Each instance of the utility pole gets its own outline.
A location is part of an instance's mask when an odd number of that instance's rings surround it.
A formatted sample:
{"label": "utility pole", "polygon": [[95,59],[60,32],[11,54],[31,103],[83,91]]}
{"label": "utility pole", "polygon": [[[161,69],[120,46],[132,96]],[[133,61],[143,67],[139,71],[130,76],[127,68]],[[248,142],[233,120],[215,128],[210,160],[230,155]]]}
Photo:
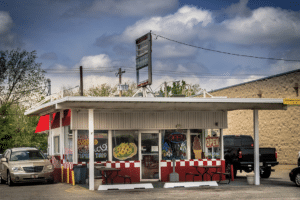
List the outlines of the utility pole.
{"label": "utility pole", "polygon": [[47,88],[48,86],[48,91],[47,96],[51,96],[51,81],[48,77],[47,81],[48,85]]}
{"label": "utility pole", "polygon": [[167,82],[164,82],[165,92],[165,97],[167,97]]}
{"label": "utility pole", "polygon": [[120,88],[119,93],[119,97],[122,97],[121,82],[122,84],[122,74],[126,72],[124,71],[122,71],[120,67],[118,73],[116,73],[116,76],[120,75],[119,76],[119,90]]}
{"label": "utility pole", "polygon": [[80,96],[83,96],[83,77],[82,66],[80,66]]}
{"label": "utility pole", "polygon": [[47,80],[48,86],[47,84],[48,90],[47,96],[50,96],[50,102],[52,102],[51,89],[51,79],[48,78]]}

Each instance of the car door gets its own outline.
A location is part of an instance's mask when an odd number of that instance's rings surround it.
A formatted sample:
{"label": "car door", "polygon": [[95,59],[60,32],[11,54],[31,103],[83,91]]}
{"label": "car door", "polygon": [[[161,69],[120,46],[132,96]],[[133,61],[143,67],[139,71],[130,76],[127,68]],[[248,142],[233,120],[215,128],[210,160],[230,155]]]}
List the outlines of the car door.
{"label": "car door", "polygon": [[[3,176],[4,165],[2,161],[1,160],[0,158],[0,175]],[[6,153],[7,155],[8,150],[6,150],[3,154],[1,158],[5,158]]]}
{"label": "car door", "polygon": [[6,152],[5,152],[3,157],[6,158],[7,158],[7,162],[2,162],[2,170],[1,175],[4,180],[8,179],[7,178],[7,174],[8,164],[9,164],[8,162],[10,155],[10,150],[6,150]]}

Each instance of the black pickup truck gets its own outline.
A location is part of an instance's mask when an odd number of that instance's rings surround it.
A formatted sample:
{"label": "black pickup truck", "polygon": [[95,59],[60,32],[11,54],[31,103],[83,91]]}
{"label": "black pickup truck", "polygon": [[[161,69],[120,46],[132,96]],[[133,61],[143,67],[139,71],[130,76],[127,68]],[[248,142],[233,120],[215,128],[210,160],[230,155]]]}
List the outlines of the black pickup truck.
{"label": "black pickup truck", "polygon": [[[247,172],[252,172],[254,169],[254,142],[252,137],[248,135],[239,135],[241,136],[233,135],[224,135],[224,156],[227,167],[229,165],[233,165],[234,173],[235,178],[238,170]],[[275,148],[259,148],[260,174],[260,178],[269,178],[271,174],[271,167],[278,165],[277,158],[277,153]]]}

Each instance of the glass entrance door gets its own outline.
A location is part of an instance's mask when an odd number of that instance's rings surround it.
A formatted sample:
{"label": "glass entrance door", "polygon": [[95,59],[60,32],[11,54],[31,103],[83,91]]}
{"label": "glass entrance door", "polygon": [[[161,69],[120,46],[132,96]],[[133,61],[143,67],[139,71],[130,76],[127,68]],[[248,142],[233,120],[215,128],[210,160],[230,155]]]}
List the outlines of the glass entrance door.
{"label": "glass entrance door", "polygon": [[141,153],[141,179],[146,180],[159,180],[159,134],[157,133],[141,133],[141,149],[140,147]]}

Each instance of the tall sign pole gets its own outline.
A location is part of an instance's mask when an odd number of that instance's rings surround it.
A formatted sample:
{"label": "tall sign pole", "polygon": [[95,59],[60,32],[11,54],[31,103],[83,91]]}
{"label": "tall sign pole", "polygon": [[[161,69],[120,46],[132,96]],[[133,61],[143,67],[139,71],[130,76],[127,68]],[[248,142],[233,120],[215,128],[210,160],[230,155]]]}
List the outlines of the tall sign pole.
{"label": "tall sign pole", "polygon": [[[135,40],[137,41],[136,42],[136,62],[137,82],[137,86],[138,88],[143,87],[145,87],[152,84],[152,39],[151,32],[150,32]],[[147,76],[143,76],[141,75],[146,75]]]}

